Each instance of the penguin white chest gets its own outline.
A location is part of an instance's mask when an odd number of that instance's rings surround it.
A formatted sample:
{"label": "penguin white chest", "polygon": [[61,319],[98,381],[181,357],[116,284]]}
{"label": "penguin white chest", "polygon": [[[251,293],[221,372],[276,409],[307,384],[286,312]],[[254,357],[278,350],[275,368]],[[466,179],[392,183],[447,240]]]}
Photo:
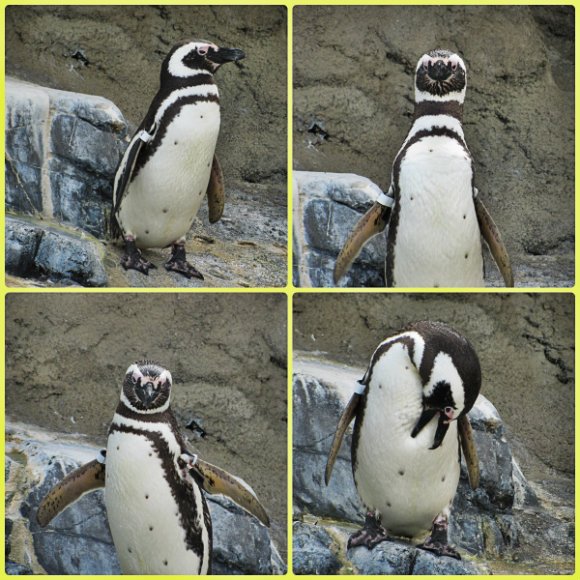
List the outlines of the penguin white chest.
{"label": "penguin white chest", "polygon": [[167,125],[159,127],[160,141],[146,163],[132,180],[122,201],[118,216],[123,232],[134,236],[138,247],[166,247],[185,235],[190,228],[207,191],[220,124],[219,104],[212,102],[199,102],[181,107],[180,111]]}
{"label": "penguin white chest", "polygon": [[400,196],[393,276],[396,286],[450,287],[483,285],[483,267],[480,234],[472,196],[472,169],[470,157],[456,140],[445,136],[433,136],[423,138],[408,149],[400,164],[399,185]]}
{"label": "penguin white chest", "polygon": [[[163,463],[151,440],[142,435],[117,431],[110,434],[107,445],[105,499],[109,524],[123,574],[206,574],[209,562],[209,551],[201,549],[199,554],[187,547],[186,534],[181,518],[181,511],[165,471]],[[206,535],[199,540],[205,540],[205,547],[209,545],[207,534],[203,521],[203,512],[201,508],[201,492],[194,483],[189,501],[199,507],[199,526]]]}
{"label": "penguin white chest", "polygon": [[422,412],[422,385],[419,375],[402,344],[395,344],[385,353],[375,365],[367,391],[367,400],[359,434],[354,471],[356,486],[363,501],[368,508],[379,512],[383,526],[392,534],[414,537],[429,529],[434,518],[450,505],[456,492],[460,472],[458,439],[456,422],[452,422],[440,447],[432,450],[437,421],[437,416],[413,439],[411,433]]}

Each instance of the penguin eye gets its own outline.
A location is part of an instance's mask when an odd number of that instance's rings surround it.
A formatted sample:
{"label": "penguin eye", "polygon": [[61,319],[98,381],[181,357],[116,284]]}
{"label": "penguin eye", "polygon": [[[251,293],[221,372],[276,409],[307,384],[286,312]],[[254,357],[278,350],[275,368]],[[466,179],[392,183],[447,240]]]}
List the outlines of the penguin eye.
{"label": "penguin eye", "polygon": [[206,55],[208,51],[208,47],[206,46],[202,46],[204,47],[198,47],[197,49],[197,53],[202,56],[204,56]]}
{"label": "penguin eye", "polygon": [[451,63],[451,67],[452,71],[455,71],[457,68],[457,64],[455,63]]}

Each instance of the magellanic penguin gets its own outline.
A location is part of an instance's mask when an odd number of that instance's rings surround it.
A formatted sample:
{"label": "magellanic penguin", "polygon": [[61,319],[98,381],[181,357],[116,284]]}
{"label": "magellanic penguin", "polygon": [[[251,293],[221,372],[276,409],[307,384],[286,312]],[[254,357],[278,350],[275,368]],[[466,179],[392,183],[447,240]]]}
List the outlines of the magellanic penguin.
{"label": "magellanic penguin", "polygon": [[387,227],[386,284],[390,287],[480,287],[484,285],[481,234],[487,243],[507,286],[514,286],[510,260],[498,230],[475,189],[473,161],[465,140],[462,126],[463,106],[466,89],[466,67],[461,57],[447,50],[434,50],[422,56],[418,61],[415,78],[415,108],[412,126],[393,163],[390,188],[386,194],[382,194],[357,224],[345,243],[336,261],[334,272],[335,284],[344,275],[366,242]]}
{"label": "magellanic penguin", "polygon": [[243,481],[198,457],[187,448],[170,407],[172,381],[171,372],[148,360],[130,365],[125,376],[118,406],[109,430],[106,452],[102,456],[70,473],[46,495],[39,505],[36,518],[43,528],[59,513],[86,492],[104,486],[104,497],[109,523],[121,569],[124,574],[211,574],[212,524],[204,492],[227,495],[260,520],[264,525],[269,526],[268,515],[249,486]]}
{"label": "magellanic penguin", "polygon": [[467,340],[443,323],[424,321],[415,323],[380,344],[372,356],[369,367],[342,415],[329,454],[325,476],[327,486],[344,433],[352,420],[356,417],[351,451],[354,480],[360,497],[368,510],[364,527],[350,537],[348,547],[363,545],[370,549],[391,535],[415,538],[431,530],[429,537],[419,546],[434,553],[459,558],[457,551],[447,544],[448,519],[460,476],[460,442],[466,461],[471,485],[475,488],[479,482],[479,466],[470,424],[467,414],[475,402],[481,386],[481,372],[477,355]]}
{"label": "magellanic penguin", "polygon": [[171,257],[165,264],[166,270],[177,272],[187,277],[204,278],[186,259],[185,246],[186,236],[207,192],[209,208],[209,219],[212,224],[221,218],[225,199],[222,173],[215,151],[220,125],[220,99],[213,75],[223,63],[240,61],[246,55],[239,49],[219,47],[206,41],[186,41],[174,46],[163,62],[161,69],[160,87],[146,115],[132,139],[117,169],[114,185],[111,231],[114,238],[124,237],[125,253],[120,263],[126,269],[134,269],[146,274],[155,266],[141,254],[140,248],[157,248],[172,247]]}

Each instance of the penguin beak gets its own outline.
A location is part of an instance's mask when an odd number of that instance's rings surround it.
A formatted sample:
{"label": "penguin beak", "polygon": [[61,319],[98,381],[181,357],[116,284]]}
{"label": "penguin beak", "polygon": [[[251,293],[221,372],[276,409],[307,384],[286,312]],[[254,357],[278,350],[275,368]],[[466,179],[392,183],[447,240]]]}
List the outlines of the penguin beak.
{"label": "penguin beak", "polygon": [[216,53],[212,53],[208,60],[216,64],[223,64],[229,62],[236,62],[241,60],[245,58],[245,54],[242,50],[234,48],[219,48]]}
{"label": "penguin beak", "polygon": [[433,64],[429,63],[428,68],[428,73],[430,78],[436,81],[443,81],[447,79],[451,75],[451,71],[444,62],[443,60],[438,60]]}
{"label": "penguin beak", "polygon": [[437,449],[441,445],[449,427],[449,421],[446,419],[444,414],[440,414],[438,423],[432,447],[430,449],[432,450]]}
{"label": "penguin beak", "polygon": [[154,386],[154,384],[150,381],[142,385],[138,386],[135,390],[137,396],[141,402],[145,405],[149,405],[155,397],[156,393]]}
{"label": "penguin beak", "polygon": [[422,413],[420,417],[411,434],[414,439],[422,430],[432,419],[439,411],[437,409],[433,409],[425,408]]}

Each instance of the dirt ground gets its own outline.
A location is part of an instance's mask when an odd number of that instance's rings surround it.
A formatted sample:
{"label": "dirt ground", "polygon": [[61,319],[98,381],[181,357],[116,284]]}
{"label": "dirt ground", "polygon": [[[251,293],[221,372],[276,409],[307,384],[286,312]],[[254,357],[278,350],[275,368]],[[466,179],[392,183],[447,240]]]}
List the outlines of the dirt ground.
{"label": "dirt ground", "polygon": [[391,334],[413,321],[428,319],[441,320],[465,335],[473,345],[480,359],[483,379],[481,392],[496,406],[507,427],[516,457],[521,462],[525,475],[533,480],[547,478],[554,469],[569,479],[573,487],[574,462],[574,297],[571,293],[521,294],[452,294],[308,294],[295,296],[294,305],[294,350],[315,351],[327,354],[332,359],[365,368],[376,346]]}
{"label": "dirt ground", "polygon": [[[118,402],[120,388],[127,366],[144,358],[155,360],[171,370],[174,381],[172,407],[192,447],[205,459],[244,479],[253,487],[273,520],[272,535],[284,558],[286,554],[287,510],[287,298],[280,294],[184,294],[164,293],[72,294],[9,294],[6,303],[6,414],[8,418],[60,432],[84,433],[100,444],[105,444],[107,429]],[[203,439],[185,426],[193,419],[208,433]]]}

